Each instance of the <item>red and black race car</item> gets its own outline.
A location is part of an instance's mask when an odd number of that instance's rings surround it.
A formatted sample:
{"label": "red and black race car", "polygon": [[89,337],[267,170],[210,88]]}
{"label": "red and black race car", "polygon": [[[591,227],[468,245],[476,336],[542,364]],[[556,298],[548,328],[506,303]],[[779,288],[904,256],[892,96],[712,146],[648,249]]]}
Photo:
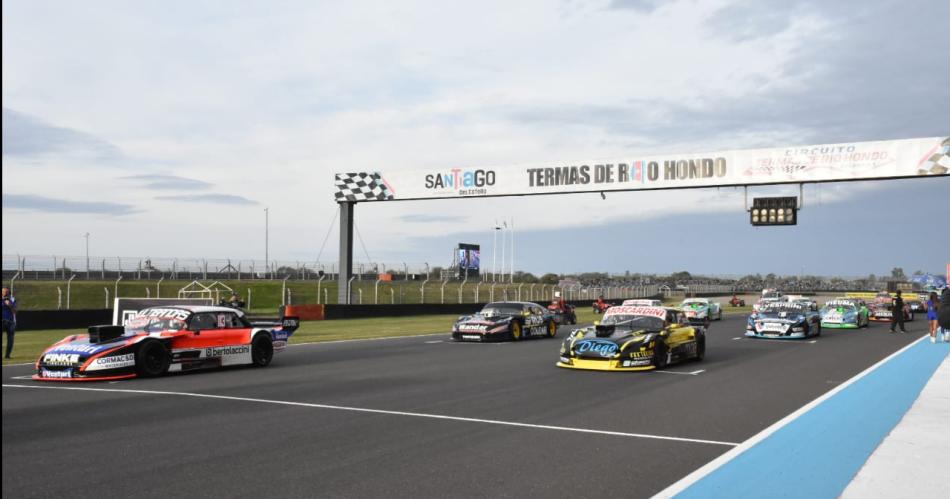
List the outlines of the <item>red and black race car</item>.
{"label": "red and black race car", "polygon": [[558,325],[554,320],[554,316],[547,310],[535,303],[527,302],[494,302],[488,304],[479,312],[473,315],[460,317],[453,327],[452,332],[452,339],[459,341],[476,341],[481,342],[507,340],[518,341],[530,336],[547,337],[556,337]]}
{"label": "red and black race car", "polygon": [[300,325],[296,317],[284,317],[279,321],[251,322],[241,310],[228,307],[196,306],[165,306],[142,309],[123,326],[91,326],[86,334],[71,335],[53,345],[42,353],[35,364],[36,372],[32,379],[52,381],[115,380],[137,377],[154,377],[165,373],[243,364],[265,366],[271,362],[274,353],[286,347],[289,338]]}

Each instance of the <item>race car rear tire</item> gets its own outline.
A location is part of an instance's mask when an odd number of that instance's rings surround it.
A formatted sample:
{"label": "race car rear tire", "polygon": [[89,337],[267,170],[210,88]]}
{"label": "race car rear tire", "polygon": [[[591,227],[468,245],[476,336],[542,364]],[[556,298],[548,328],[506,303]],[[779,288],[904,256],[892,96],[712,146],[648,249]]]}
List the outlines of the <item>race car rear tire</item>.
{"label": "race car rear tire", "polygon": [[668,364],[668,355],[667,348],[666,344],[658,341],[654,349],[654,365],[656,369],[664,369]]}
{"label": "race car rear tire", "polygon": [[267,366],[271,362],[274,353],[272,340],[269,334],[264,333],[260,333],[252,340],[251,351],[252,363],[254,366],[263,367]]}
{"label": "race car rear tire", "polygon": [[557,333],[558,325],[553,321],[552,321],[548,323],[547,328],[547,337],[552,338],[556,337]]}
{"label": "race car rear tire", "polygon": [[170,357],[167,348],[161,342],[154,340],[142,342],[137,349],[135,356],[135,365],[136,373],[141,377],[156,377],[165,373],[170,365]]}
{"label": "race car rear tire", "polygon": [[516,321],[513,321],[511,327],[511,337],[512,341],[520,341],[523,336],[523,329],[520,323]]}

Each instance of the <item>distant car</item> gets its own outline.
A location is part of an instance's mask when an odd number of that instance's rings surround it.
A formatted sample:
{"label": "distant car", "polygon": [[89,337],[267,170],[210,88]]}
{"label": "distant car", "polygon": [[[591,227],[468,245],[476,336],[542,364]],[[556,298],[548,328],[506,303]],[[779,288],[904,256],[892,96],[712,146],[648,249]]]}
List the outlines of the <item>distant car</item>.
{"label": "distant car", "polygon": [[682,302],[680,306],[690,324],[694,324],[708,326],[711,320],[722,320],[722,309],[719,303],[710,301],[708,298],[688,298]]}
{"label": "distant car", "polygon": [[519,341],[527,337],[556,337],[558,325],[553,315],[546,309],[535,303],[527,302],[493,302],[486,305],[476,314],[460,317],[454,325],[452,331],[452,338],[457,341],[473,341],[478,342],[511,340]]}
{"label": "distant car", "polygon": [[764,305],[756,314],[750,315],[747,324],[745,336],[749,337],[781,339],[798,339],[821,335],[821,321],[819,315],[804,304],[795,302],[776,301]]}
{"label": "distant car", "polygon": [[[869,320],[877,322],[890,322],[893,318],[893,300],[888,301],[876,299],[870,306],[869,310]],[[903,317],[905,322],[909,322],[914,320],[914,314],[909,305],[905,302],[903,310]]]}
{"label": "distant car", "polygon": [[753,313],[757,313],[761,308],[769,304],[774,303],[779,303],[785,301],[783,297],[769,297],[765,298],[761,298],[760,300],[753,304]]}
{"label": "distant car", "polygon": [[912,313],[923,313],[927,311],[927,308],[925,302],[919,299],[910,299],[905,301],[905,303],[909,308]]}
{"label": "distant car", "polygon": [[48,381],[116,380],[137,377],[154,377],[167,373],[236,365],[268,366],[274,354],[286,346],[289,338],[300,325],[297,317],[284,317],[278,321],[251,322],[242,311],[228,307],[196,306],[164,306],[142,309],[123,326],[92,326],[88,333],[68,336],[44,351],[35,363],[36,373],[32,379]]}
{"label": "distant car", "polygon": [[563,368],[614,371],[635,371],[664,368],[671,363],[693,359],[700,361],[704,359],[706,346],[705,327],[688,325],[682,311],[663,307],[615,306],[607,310],[602,321],[593,326],[573,331],[563,342],[557,366]]}
{"label": "distant car", "polygon": [[869,326],[869,312],[866,306],[862,302],[858,303],[856,300],[846,299],[829,300],[819,312],[822,328],[855,329]]}
{"label": "distant car", "polygon": [[627,299],[622,302],[622,306],[638,306],[659,307],[663,307],[662,301],[657,299]]}
{"label": "distant car", "polygon": [[806,304],[811,310],[815,311],[819,310],[818,302],[813,298],[808,297],[801,295],[786,295],[784,300],[791,302],[798,302]]}

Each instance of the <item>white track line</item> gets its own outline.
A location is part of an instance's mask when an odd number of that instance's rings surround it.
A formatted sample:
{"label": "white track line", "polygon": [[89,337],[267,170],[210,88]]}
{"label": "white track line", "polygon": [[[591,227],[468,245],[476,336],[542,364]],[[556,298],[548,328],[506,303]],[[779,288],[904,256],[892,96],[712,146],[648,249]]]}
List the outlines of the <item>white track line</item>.
{"label": "white track line", "polygon": [[622,432],[545,425],[443,415],[353,407],[288,401],[261,399],[208,394],[185,392],[75,387],[3,384],[2,388],[16,388],[62,390],[154,395],[191,397],[301,407],[356,412],[402,416],[455,421],[548,430],[649,439],[716,445],[732,447],[738,443],[720,441]]}
{"label": "white track line", "polygon": [[647,372],[656,373],[672,374],[683,375],[691,375],[695,376],[700,374],[706,370],[700,370],[689,372],[681,372],[661,370],[653,370]]}
{"label": "white track line", "polygon": [[35,363],[31,362],[27,362],[29,363],[8,364],[5,364],[1,367],[11,367],[28,365],[32,365]]}
{"label": "white track line", "polygon": [[895,357],[912,347],[930,335],[925,335],[897,351],[802,407],[745,441],[656,494],[653,498],[670,498],[684,491],[692,485],[755,445],[759,443],[812,409],[872,372]]}

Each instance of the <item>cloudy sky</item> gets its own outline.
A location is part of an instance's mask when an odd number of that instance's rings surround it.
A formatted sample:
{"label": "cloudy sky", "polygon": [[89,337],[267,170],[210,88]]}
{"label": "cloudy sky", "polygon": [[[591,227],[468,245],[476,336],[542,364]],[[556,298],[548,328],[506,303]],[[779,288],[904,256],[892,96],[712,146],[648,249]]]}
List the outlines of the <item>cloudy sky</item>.
{"label": "cloudy sky", "polygon": [[[3,2],[3,254],[83,254],[83,234],[90,231],[93,255],[263,259],[264,208],[269,208],[271,258],[335,261],[336,243],[333,173],[455,167],[950,135],[950,43],[941,20],[950,19],[950,4],[944,0],[860,1],[676,0],[466,2],[258,1],[73,1],[15,0]],[[724,274],[760,272],[861,275],[889,271],[892,266],[941,272],[950,256],[947,223],[927,219],[950,190],[949,178],[808,186],[801,226],[755,230],[748,225],[741,191],[726,189],[558,196],[357,205],[357,260],[447,264],[455,241],[482,243],[489,259],[494,220],[515,218],[518,268],[535,272],[598,271],[666,272],[680,270]],[[797,188],[758,188],[750,194],[797,193]]]}

